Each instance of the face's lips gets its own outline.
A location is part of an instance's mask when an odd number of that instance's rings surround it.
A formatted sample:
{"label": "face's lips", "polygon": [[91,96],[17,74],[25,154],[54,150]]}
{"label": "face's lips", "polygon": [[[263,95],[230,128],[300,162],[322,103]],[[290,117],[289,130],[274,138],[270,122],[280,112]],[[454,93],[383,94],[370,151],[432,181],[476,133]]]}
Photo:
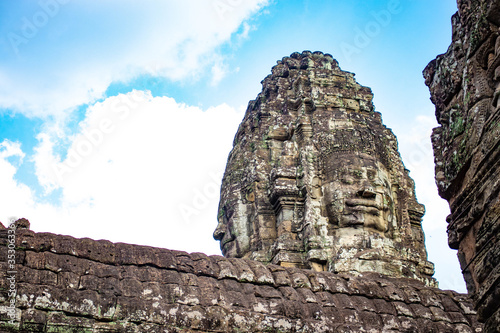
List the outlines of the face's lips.
{"label": "face's lips", "polygon": [[235,238],[229,235],[229,233],[225,234],[230,236],[228,238],[224,237],[221,242],[221,247],[223,247],[227,244],[233,241],[234,241]]}
{"label": "face's lips", "polygon": [[381,205],[379,204],[375,201],[371,199],[353,198],[355,199],[346,199],[345,202],[347,206],[355,208],[360,206],[363,207],[369,208],[373,208],[378,211],[382,209]]}
{"label": "face's lips", "polygon": [[220,245],[221,250],[224,256],[225,256],[228,250],[228,244],[232,242],[235,239],[229,238],[225,239],[222,239]]}
{"label": "face's lips", "polygon": [[372,207],[368,207],[363,205],[359,205],[357,206],[349,207],[348,212],[349,210],[349,213],[357,212],[371,214],[369,215],[379,216],[380,214],[380,210],[376,208]]}
{"label": "face's lips", "polygon": [[372,199],[358,198],[353,198],[351,199],[346,199],[345,203],[348,209],[346,210],[350,213],[355,213],[369,214],[375,216],[380,216],[380,212],[383,208],[376,201]]}

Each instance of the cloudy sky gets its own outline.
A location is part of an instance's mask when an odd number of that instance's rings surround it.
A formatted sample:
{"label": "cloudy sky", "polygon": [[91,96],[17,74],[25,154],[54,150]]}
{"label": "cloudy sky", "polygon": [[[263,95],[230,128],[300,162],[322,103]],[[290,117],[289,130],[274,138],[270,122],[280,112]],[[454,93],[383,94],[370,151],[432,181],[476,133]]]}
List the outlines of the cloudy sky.
{"label": "cloudy sky", "polygon": [[382,113],[384,122],[397,135],[404,162],[416,182],[418,198],[427,208],[424,224],[429,257],[436,265],[436,276],[442,288],[465,291],[455,252],[447,248],[445,219],[449,212],[447,203],[438,197],[433,180],[433,160],[429,137],[431,129],[436,126],[433,107],[421,73],[427,63],[445,51],[451,40],[450,16],[457,10],[455,0],[216,0],[146,1],[21,0],[0,2],[0,221],[7,225],[12,218],[27,217],[34,230],[213,254],[220,254],[218,243],[211,238],[215,229],[220,181],[233,138],[249,100],[254,99],[261,88],[260,82],[279,59],[296,51],[317,50],[332,54],[343,70],[354,72],[359,83],[373,88],[375,108]]}

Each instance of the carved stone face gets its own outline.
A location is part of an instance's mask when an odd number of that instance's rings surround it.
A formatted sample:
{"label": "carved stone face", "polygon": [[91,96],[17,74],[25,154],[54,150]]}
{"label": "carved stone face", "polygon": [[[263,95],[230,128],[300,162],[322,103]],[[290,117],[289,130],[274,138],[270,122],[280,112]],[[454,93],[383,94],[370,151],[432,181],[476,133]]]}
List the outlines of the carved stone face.
{"label": "carved stone face", "polygon": [[[383,274],[430,279],[432,267],[427,261],[420,221],[423,209],[414,196],[413,183],[406,172],[397,149],[397,142],[393,133],[382,124],[381,114],[374,112],[371,89],[357,84],[352,73],[342,71],[330,55],[306,52],[283,58],[263,81],[263,91],[250,103],[236,134],[222,183],[217,227],[213,237],[219,241],[223,256],[253,259],[266,263],[339,272],[378,272]],[[397,185],[398,191],[392,191],[392,187]]]}
{"label": "carved stone face", "polygon": [[393,198],[389,174],[386,168],[372,156],[364,154],[355,155],[351,154],[344,156],[336,156],[331,159],[324,189],[324,202],[329,222],[341,228],[360,228],[371,229],[381,233],[388,231],[390,223],[394,217]]}
{"label": "carved stone face", "polygon": [[219,213],[217,229],[212,233],[215,239],[220,241],[220,247],[222,252],[225,257],[243,257],[249,253],[250,249],[250,243],[249,232],[250,224],[248,221],[247,208],[245,204],[240,202],[230,207],[223,207]]}

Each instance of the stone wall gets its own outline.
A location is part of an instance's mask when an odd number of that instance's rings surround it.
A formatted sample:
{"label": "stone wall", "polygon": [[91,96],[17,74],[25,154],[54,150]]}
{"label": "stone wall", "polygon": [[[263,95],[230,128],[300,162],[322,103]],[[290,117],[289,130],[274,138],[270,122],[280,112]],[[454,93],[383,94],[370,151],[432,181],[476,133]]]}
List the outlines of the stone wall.
{"label": "stone wall", "polygon": [[436,107],[436,117],[440,125],[434,131],[432,137],[436,165],[435,176],[440,195],[450,203],[451,214],[448,218],[448,234],[450,247],[458,250],[458,255],[469,293],[473,296],[480,320],[486,322],[487,331],[499,332],[500,322],[500,230],[500,99],[500,2],[496,0],[458,0],[458,11],[452,18],[453,35],[451,44],[446,53],[433,60],[423,72],[431,93],[431,99]]}
{"label": "stone wall", "polygon": [[[467,296],[426,286],[415,279],[391,278],[374,273],[357,277],[274,265],[265,265],[259,262],[242,259],[234,259],[141,246],[42,233],[35,233],[26,229],[13,230],[3,229],[0,233],[0,332],[388,332],[481,332],[481,325],[477,323],[475,312]],[[10,250],[15,252],[15,262],[6,260]],[[10,297],[12,289],[17,291],[15,298]]]}

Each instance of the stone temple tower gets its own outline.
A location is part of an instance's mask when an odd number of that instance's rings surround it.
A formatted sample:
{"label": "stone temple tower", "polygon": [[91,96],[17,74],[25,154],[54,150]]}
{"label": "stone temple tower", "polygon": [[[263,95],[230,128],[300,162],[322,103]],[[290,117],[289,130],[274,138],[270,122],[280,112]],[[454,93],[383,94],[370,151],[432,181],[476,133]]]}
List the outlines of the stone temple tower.
{"label": "stone temple tower", "polygon": [[364,272],[376,272],[395,277],[406,277],[418,279],[430,285],[435,285],[433,265],[427,258],[421,221],[425,208],[416,201],[413,181],[402,163],[394,133],[382,124],[381,115],[373,109],[371,89],[360,85],[354,80],[354,74],[341,70],[336,60],[329,54],[305,51],[285,57],[272,68],[272,73],[262,81],[263,90],[249,105],[236,134],[222,183],[217,226],[213,237],[219,241],[223,255],[227,257],[246,258],[279,265],[349,273],[358,275]]}

